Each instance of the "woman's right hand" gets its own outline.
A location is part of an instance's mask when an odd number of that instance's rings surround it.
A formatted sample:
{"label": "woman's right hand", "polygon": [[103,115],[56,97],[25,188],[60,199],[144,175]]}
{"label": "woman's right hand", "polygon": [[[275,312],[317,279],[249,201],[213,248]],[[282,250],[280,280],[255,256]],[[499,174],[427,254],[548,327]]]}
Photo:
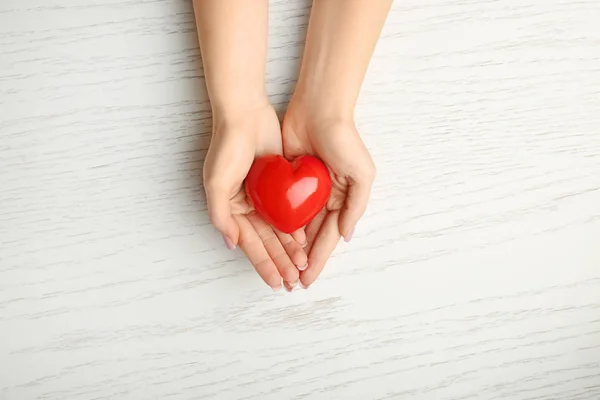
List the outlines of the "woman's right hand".
{"label": "woman's right hand", "polygon": [[211,222],[223,236],[226,246],[231,250],[239,245],[265,283],[275,290],[279,290],[284,282],[288,291],[299,282],[299,271],[306,268],[308,259],[302,247],[307,241],[303,230],[290,235],[278,231],[265,222],[252,208],[247,200],[243,185],[244,180],[255,158],[266,154],[282,154],[282,141],[279,121],[272,107],[265,101],[264,105],[234,113],[213,112],[213,131],[210,145],[204,164],[203,174],[209,215]]}

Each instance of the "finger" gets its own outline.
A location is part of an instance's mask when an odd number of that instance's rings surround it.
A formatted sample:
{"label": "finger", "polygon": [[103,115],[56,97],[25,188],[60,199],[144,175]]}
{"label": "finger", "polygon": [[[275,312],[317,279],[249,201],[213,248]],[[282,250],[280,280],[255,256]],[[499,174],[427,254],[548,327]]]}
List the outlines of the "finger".
{"label": "finger", "polygon": [[291,284],[298,282],[299,278],[299,273],[298,269],[294,264],[286,252],[282,244],[270,225],[269,225],[261,218],[256,214],[249,214],[247,217],[257,233],[271,259],[275,264],[279,273],[283,280]]}
{"label": "finger", "polygon": [[333,252],[341,237],[339,231],[338,221],[339,215],[339,211],[333,211],[328,214],[320,229],[309,254],[308,268],[302,272],[300,278],[302,285],[306,288],[315,281],[323,269],[330,256]]}
{"label": "finger", "polygon": [[304,248],[307,244],[307,240],[306,233],[304,228],[301,228],[291,234],[294,240],[298,243]]}
{"label": "finger", "polygon": [[280,242],[283,246],[287,254],[298,270],[302,271],[307,268],[308,257],[299,242],[290,235],[283,233],[277,230],[274,230]]}
{"label": "finger", "polygon": [[324,206],[319,213],[310,221],[306,228],[307,244],[305,248],[306,253],[310,254],[311,249],[317,235],[327,215],[327,210]]}
{"label": "finger", "polygon": [[339,225],[340,229],[340,233],[344,238],[346,242],[349,242],[354,232],[354,228],[366,210],[371,190],[372,182],[366,179],[352,182],[349,188],[345,203],[340,215]]}
{"label": "finger", "polygon": [[294,289],[298,287],[299,281],[298,281],[294,284],[293,285],[288,283],[284,281],[283,284],[284,289],[288,292],[292,292]]}
{"label": "finger", "polygon": [[239,216],[235,218],[239,226],[239,246],[253,265],[259,275],[267,285],[276,290],[281,290],[281,277],[274,262],[269,255],[262,242],[258,234],[248,219],[244,216]]}
{"label": "finger", "polygon": [[222,234],[227,246],[231,250],[233,250],[237,244],[239,239],[239,227],[231,213],[230,204],[230,197],[228,191],[221,188],[207,186],[206,188],[207,205],[209,217],[212,225]]}

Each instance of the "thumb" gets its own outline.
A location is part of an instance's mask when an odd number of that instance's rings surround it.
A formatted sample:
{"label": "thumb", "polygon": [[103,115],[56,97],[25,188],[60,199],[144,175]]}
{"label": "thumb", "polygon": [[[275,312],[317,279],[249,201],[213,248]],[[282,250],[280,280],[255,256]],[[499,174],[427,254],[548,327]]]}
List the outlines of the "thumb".
{"label": "thumb", "polygon": [[354,232],[354,228],[366,210],[370,194],[372,182],[366,180],[359,181],[351,181],[348,190],[344,206],[340,214],[339,221],[340,235],[344,236],[344,241],[349,242]]}
{"label": "thumb", "polygon": [[222,234],[227,247],[231,250],[235,249],[239,239],[239,227],[231,213],[230,203],[230,199],[227,191],[219,188],[206,188],[207,205],[209,217],[212,225]]}

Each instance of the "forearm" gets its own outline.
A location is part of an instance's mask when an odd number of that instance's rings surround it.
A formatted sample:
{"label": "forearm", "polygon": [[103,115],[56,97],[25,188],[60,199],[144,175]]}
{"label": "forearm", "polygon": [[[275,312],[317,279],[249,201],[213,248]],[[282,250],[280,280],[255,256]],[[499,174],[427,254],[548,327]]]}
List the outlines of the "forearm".
{"label": "forearm", "polygon": [[214,111],[253,107],[258,103],[266,101],[265,77],[268,27],[268,0],[194,0],[193,2],[208,94]]}
{"label": "forearm", "polygon": [[304,103],[311,104],[322,112],[340,114],[351,117],[371,58],[393,0],[314,0],[300,75],[295,93]]}

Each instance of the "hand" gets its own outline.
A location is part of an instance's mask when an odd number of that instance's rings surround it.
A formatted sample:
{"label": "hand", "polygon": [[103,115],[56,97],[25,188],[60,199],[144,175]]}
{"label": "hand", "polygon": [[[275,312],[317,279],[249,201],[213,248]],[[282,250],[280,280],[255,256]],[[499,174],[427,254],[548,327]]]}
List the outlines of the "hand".
{"label": "hand", "polygon": [[213,115],[213,134],[204,165],[204,185],[206,192],[209,216],[212,223],[222,234],[227,247],[232,250],[239,245],[265,283],[275,290],[280,290],[283,279],[288,290],[299,281],[299,269],[306,268],[307,257],[300,243],[307,242],[303,230],[290,235],[276,231],[254,212],[247,200],[242,185],[255,157],[268,154],[282,154],[282,145],[279,121],[273,109],[266,101],[264,105],[233,114],[228,114],[216,111]]}
{"label": "hand", "polygon": [[356,224],[365,211],[375,175],[375,167],[369,152],[362,141],[352,120],[347,118],[329,118],[319,116],[318,110],[310,110],[292,101],[285,117],[282,130],[284,154],[289,160],[305,154],[316,155],[329,167],[333,185],[329,201],[323,209],[307,226],[305,231],[308,243],[306,250],[308,254],[308,268],[301,273],[300,278],[302,286],[307,287],[315,281],[342,236],[350,242]]}

